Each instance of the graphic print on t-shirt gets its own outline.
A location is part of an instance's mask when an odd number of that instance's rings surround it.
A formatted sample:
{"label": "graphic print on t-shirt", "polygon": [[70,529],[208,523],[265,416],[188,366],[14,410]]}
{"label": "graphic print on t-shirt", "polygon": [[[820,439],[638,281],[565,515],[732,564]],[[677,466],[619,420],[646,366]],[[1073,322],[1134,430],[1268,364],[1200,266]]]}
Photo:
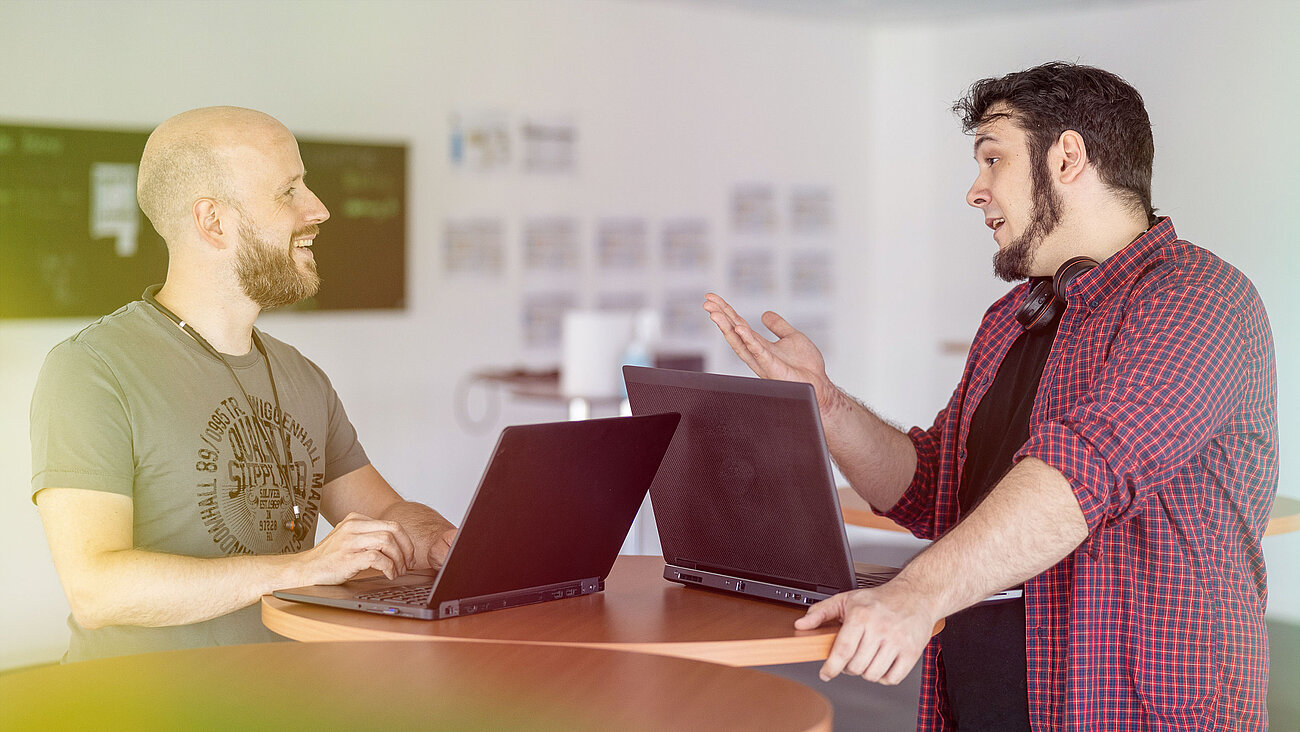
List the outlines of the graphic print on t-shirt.
{"label": "graphic print on t-shirt", "polygon": [[[314,469],[321,462],[318,447],[295,418],[263,399],[252,396],[253,415],[244,399],[232,396],[223,400],[211,413],[200,434],[195,456],[197,509],[209,536],[225,555],[298,552],[314,534],[324,476],[323,471]],[[294,502],[302,509],[301,527],[296,534],[286,527]]]}

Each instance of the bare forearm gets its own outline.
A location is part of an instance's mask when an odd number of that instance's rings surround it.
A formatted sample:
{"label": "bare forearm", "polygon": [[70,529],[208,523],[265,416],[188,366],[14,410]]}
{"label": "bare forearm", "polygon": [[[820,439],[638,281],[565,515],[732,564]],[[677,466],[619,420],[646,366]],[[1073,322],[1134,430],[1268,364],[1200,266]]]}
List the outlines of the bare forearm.
{"label": "bare forearm", "polygon": [[913,444],[906,434],[881,419],[865,406],[831,384],[829,403],[821,407],[822,418],[829,451],[842,472],[856,492],[877,509],[886,510],[894,506],[910,484],[916,468],[916,454]]}
{"label": "bare forearm", "polygon": [[[407,501],[397,501],[384,510],[380,518],[399,523],[406,531],[415,545],[415,555],[417,559],[417,566],[439,566],[450,542],[446,537],[448,532],[455,528],[451,523],[435,510],[423,504]],[[425,562],[429,556],[435,557],[436,561]]]}
{"label": "bare forearm", "polygon": [[302,555],[239,556],[215,558],[198,558],[132,549],[105,553],[97,559],[81,586],[68,588],[69,599],[78,622],[89,629],[117,624],[156,627],[196,623],[218,617],[250,605],[272,590],[309,583]]}
{"label": "bare forearm", "polygon": [[1057,470],[1037,459],[1027,457],[1008,473],[970,515],[911,562],[895,580],[912,585],[920,595],[930,598],[936,620],[969,606],[994,593],[1028,580],[1058,563],[1080,545],[1088,535],[1088,526],[1068,481]]}

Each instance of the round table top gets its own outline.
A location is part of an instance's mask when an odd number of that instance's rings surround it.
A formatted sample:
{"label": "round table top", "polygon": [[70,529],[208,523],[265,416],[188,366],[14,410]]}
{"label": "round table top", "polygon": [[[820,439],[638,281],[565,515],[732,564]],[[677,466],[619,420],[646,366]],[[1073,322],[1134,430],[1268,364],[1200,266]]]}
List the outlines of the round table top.
{"label": "round table top", "polygon": [[1280,495],[1276,495],[1274,501],[1266,531],[1265,536],[1275,535],[1300,530],[1300,499]]}
{"label": "round table top", "polygon": [[892,531],[907,532],[907,530],[886,517],[875,514],[872,510],[869,503],[863,498],[851,487],[838,487],[838,497],[844,522],[851,525]]}
{"label": "round table top", "polygon": [[436,621],[392,617],[363,612],[284,601],[269,595],[262,597],[262,623],[278,634],[301,641],[354,640],[495,641],[593,647],[670,655],[738,666],[768,665],[825,660],[840,624],[834,622],[810,631],[797,631],[792,624],[805,613],[799,607],[685,587],[662,579],[663,558],[655,556],[620,556],[615,562],[604,591],[585,596]]}
{"label": "round table top", "polygon": [[573,647],[506,644],[422,644],[391,642],[346,642],[338,643],[276,643],[217,647],[145,654],[42,667],[0,675],[0,726],[7,730],[90,729],[170,730],[175,729],[331,729],[582,730],[736,729],[831,730],[832,709],[825,697],[800,683],[757,671],[662,656]]}

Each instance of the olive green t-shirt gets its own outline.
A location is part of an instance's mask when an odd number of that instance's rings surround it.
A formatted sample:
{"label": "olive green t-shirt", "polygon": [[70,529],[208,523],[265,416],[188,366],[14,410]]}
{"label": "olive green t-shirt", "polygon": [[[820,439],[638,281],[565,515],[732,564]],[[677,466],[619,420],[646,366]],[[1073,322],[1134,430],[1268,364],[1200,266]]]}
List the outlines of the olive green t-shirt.
{"label": "olive green t-shirt", "polygon": [[[324,373],[292,347],[258,332],[267,354],[265,359],[256,347],[246,355],[226,357],[252,401],[250,405],[224,364],[153,307],[138,300],[103,318],[54,348],[44,362],[31,404],[32,496],[50,486],[114,492],[133,498],[135,548],[202,558],[296,552],[313,547],[322,491],[330,481],[369,463],[338,397]],[[152,628],[117,625],[89,631],[70,617],[71,641],[66,661],[132,653],[279,639],[261,624],[259,606],[254,604],[227,615],[192,625]],[[284,524],[291,514],[290,485],[305,516],[297,537]],[[268,377],[267,358],[273,371],[279,409]]]}

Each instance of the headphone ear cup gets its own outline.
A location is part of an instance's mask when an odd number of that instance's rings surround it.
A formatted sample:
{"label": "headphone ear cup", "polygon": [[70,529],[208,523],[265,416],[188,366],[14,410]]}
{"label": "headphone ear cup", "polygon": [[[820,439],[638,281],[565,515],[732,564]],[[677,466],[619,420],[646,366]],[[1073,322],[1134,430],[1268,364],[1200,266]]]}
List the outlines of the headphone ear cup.
{"label": "headphone ear cup", "polygon": [[1034,284],[1031,288],[1028,296],[1016,311],[1015,317],[1025,330],[1032,330],[1051,322],[1055,317],[1059,308],[1059,301],[1057,297],[1051,280],[1043,279]]}
{"label": "headphone ear cup", "polygon": [[1097,261],[1085,256],[1079,256],[1070,259],[1063,263],[1058,269],[1052,280],[1053,290],[1059,297],[1064,298],[1064,291],[1075,278],[1100,265]]}

